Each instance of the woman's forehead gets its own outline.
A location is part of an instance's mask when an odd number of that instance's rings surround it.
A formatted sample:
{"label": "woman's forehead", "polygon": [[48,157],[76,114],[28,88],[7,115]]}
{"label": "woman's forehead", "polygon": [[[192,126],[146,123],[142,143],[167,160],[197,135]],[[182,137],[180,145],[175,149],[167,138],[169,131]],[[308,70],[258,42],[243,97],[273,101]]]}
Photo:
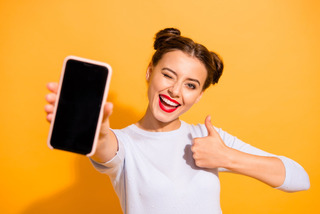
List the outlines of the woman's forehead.
{"label": "woman's forehead", "polygon": [[164,68],[168,68],[179,74],[183,75],[183,74],[187,75],[198,76],[198,77],[205,76],[207,75],[207,71],[205,66],[204,65],[200,60],[195,57],[178,50],[175,50],[164,54],[160,61],[158,63],[156,67],[159,67],[160,69]]}

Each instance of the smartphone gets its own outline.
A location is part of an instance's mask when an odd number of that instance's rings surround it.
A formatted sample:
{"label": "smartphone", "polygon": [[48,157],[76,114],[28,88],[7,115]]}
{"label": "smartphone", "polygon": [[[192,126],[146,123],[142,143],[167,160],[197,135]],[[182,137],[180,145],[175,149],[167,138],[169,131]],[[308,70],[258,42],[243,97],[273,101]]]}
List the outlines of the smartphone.
{"label": "smartphone", "polygon": [[67,56],[64,61],[57,94],[57,99],[55,105],[48,138],[48,144],[49,148],[62,150],[88,156],[92,156],[95,151],[99,135],[100,127],[103,115],[103,107],[107,98],[112,71],[111,66],[106,63],[96,61],[74,56]]}

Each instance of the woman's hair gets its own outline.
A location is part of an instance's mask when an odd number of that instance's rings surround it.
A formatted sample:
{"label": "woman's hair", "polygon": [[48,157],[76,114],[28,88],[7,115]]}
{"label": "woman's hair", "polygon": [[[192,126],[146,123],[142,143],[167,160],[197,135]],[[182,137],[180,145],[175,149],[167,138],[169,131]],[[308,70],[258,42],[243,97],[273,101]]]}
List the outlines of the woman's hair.
{"label": "woman's hair", "polygon": [[156,34],[154,44],[154,48],[156,51],[152,58],[152,65],[156,66],[157,64],[164,54],[175,50],[179,50],[193,57],[195,57],[202,62],[205,66],[207,70],[207,77],[203,87],[203,90],[207,89],[211,84],[216,84],[222,74],[223,68],[223,63],[217,54],[209,50],[204,46],[195,42],[191,39],[186,37],[181,36],[180,30],[173,28],[167,28],[160,31]]}

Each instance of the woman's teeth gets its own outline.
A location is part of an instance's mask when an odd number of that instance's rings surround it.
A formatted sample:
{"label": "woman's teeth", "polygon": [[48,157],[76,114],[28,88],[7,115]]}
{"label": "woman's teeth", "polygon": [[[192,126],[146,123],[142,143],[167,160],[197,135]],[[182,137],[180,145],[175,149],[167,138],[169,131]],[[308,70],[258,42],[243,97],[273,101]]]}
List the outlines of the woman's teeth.
{"label": "woman's teeth", "polygon": [[178,104],[173,102],[166,98],[162,96],[160,96],[161,100],[166,104],[173,107],[177,107],[180,105]]}

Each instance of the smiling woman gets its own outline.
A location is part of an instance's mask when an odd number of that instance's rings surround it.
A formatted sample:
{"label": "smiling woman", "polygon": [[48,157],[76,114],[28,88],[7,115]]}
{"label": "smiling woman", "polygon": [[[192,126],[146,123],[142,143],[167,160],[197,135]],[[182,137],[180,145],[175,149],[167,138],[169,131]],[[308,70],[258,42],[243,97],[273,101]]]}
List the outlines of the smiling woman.
{"label": "smiling woman", "polygon": [[[218,174],[221,169],[255,178],[271,186],[281,190],[291,192],[309,189],[309,177],[303,168],[296,162],[288,158],[271,154],[251,146],[222,130],[214,127],[208,115],[203,124],[190,125],[178,118],[200,100],[206,88],[211,84],[217,83],[222,73],[223,65],[217,54],[209,51],[203,46],[186,37],[181,36],[178,29],[168,28],[157,33],[154,45],[156,51],[147,69],[148,95],[149,103],[144,116],[138,122],[120,130],[110,129],[109,120],[113,106],[110,102],[106,104],[104,110],[104,119],[101,127],[99,141],[96,152],[90,159],[95,168],[99,171],[109,175],[115,190],[119,198],[124,213],[133,214],[161,214],[166,213],[170,214],[183,213],[220,214],[220,183]],[[48,84],[49,89],[53,92],[48,100],[50,106],[46,108],[48,115],[46,119],[50,120],[55,99],[57,84]]]}
{"label": "smiling woman", "polygon": [[207,77],[207,71],[203,63],[196,58],[177,49],[178,50],[173,50],[164,54],[159,62],[154,65],[154,62],[150,65],[147,71],[148,81],[149,84],[148,91],[149,104],[145,116],[136,124],[141,128],[148,130],[166,131],[179,128],[180,124],[179,117],[180,116],[192,107],[192,105],[199,101],[203,92],[203,86]]}

